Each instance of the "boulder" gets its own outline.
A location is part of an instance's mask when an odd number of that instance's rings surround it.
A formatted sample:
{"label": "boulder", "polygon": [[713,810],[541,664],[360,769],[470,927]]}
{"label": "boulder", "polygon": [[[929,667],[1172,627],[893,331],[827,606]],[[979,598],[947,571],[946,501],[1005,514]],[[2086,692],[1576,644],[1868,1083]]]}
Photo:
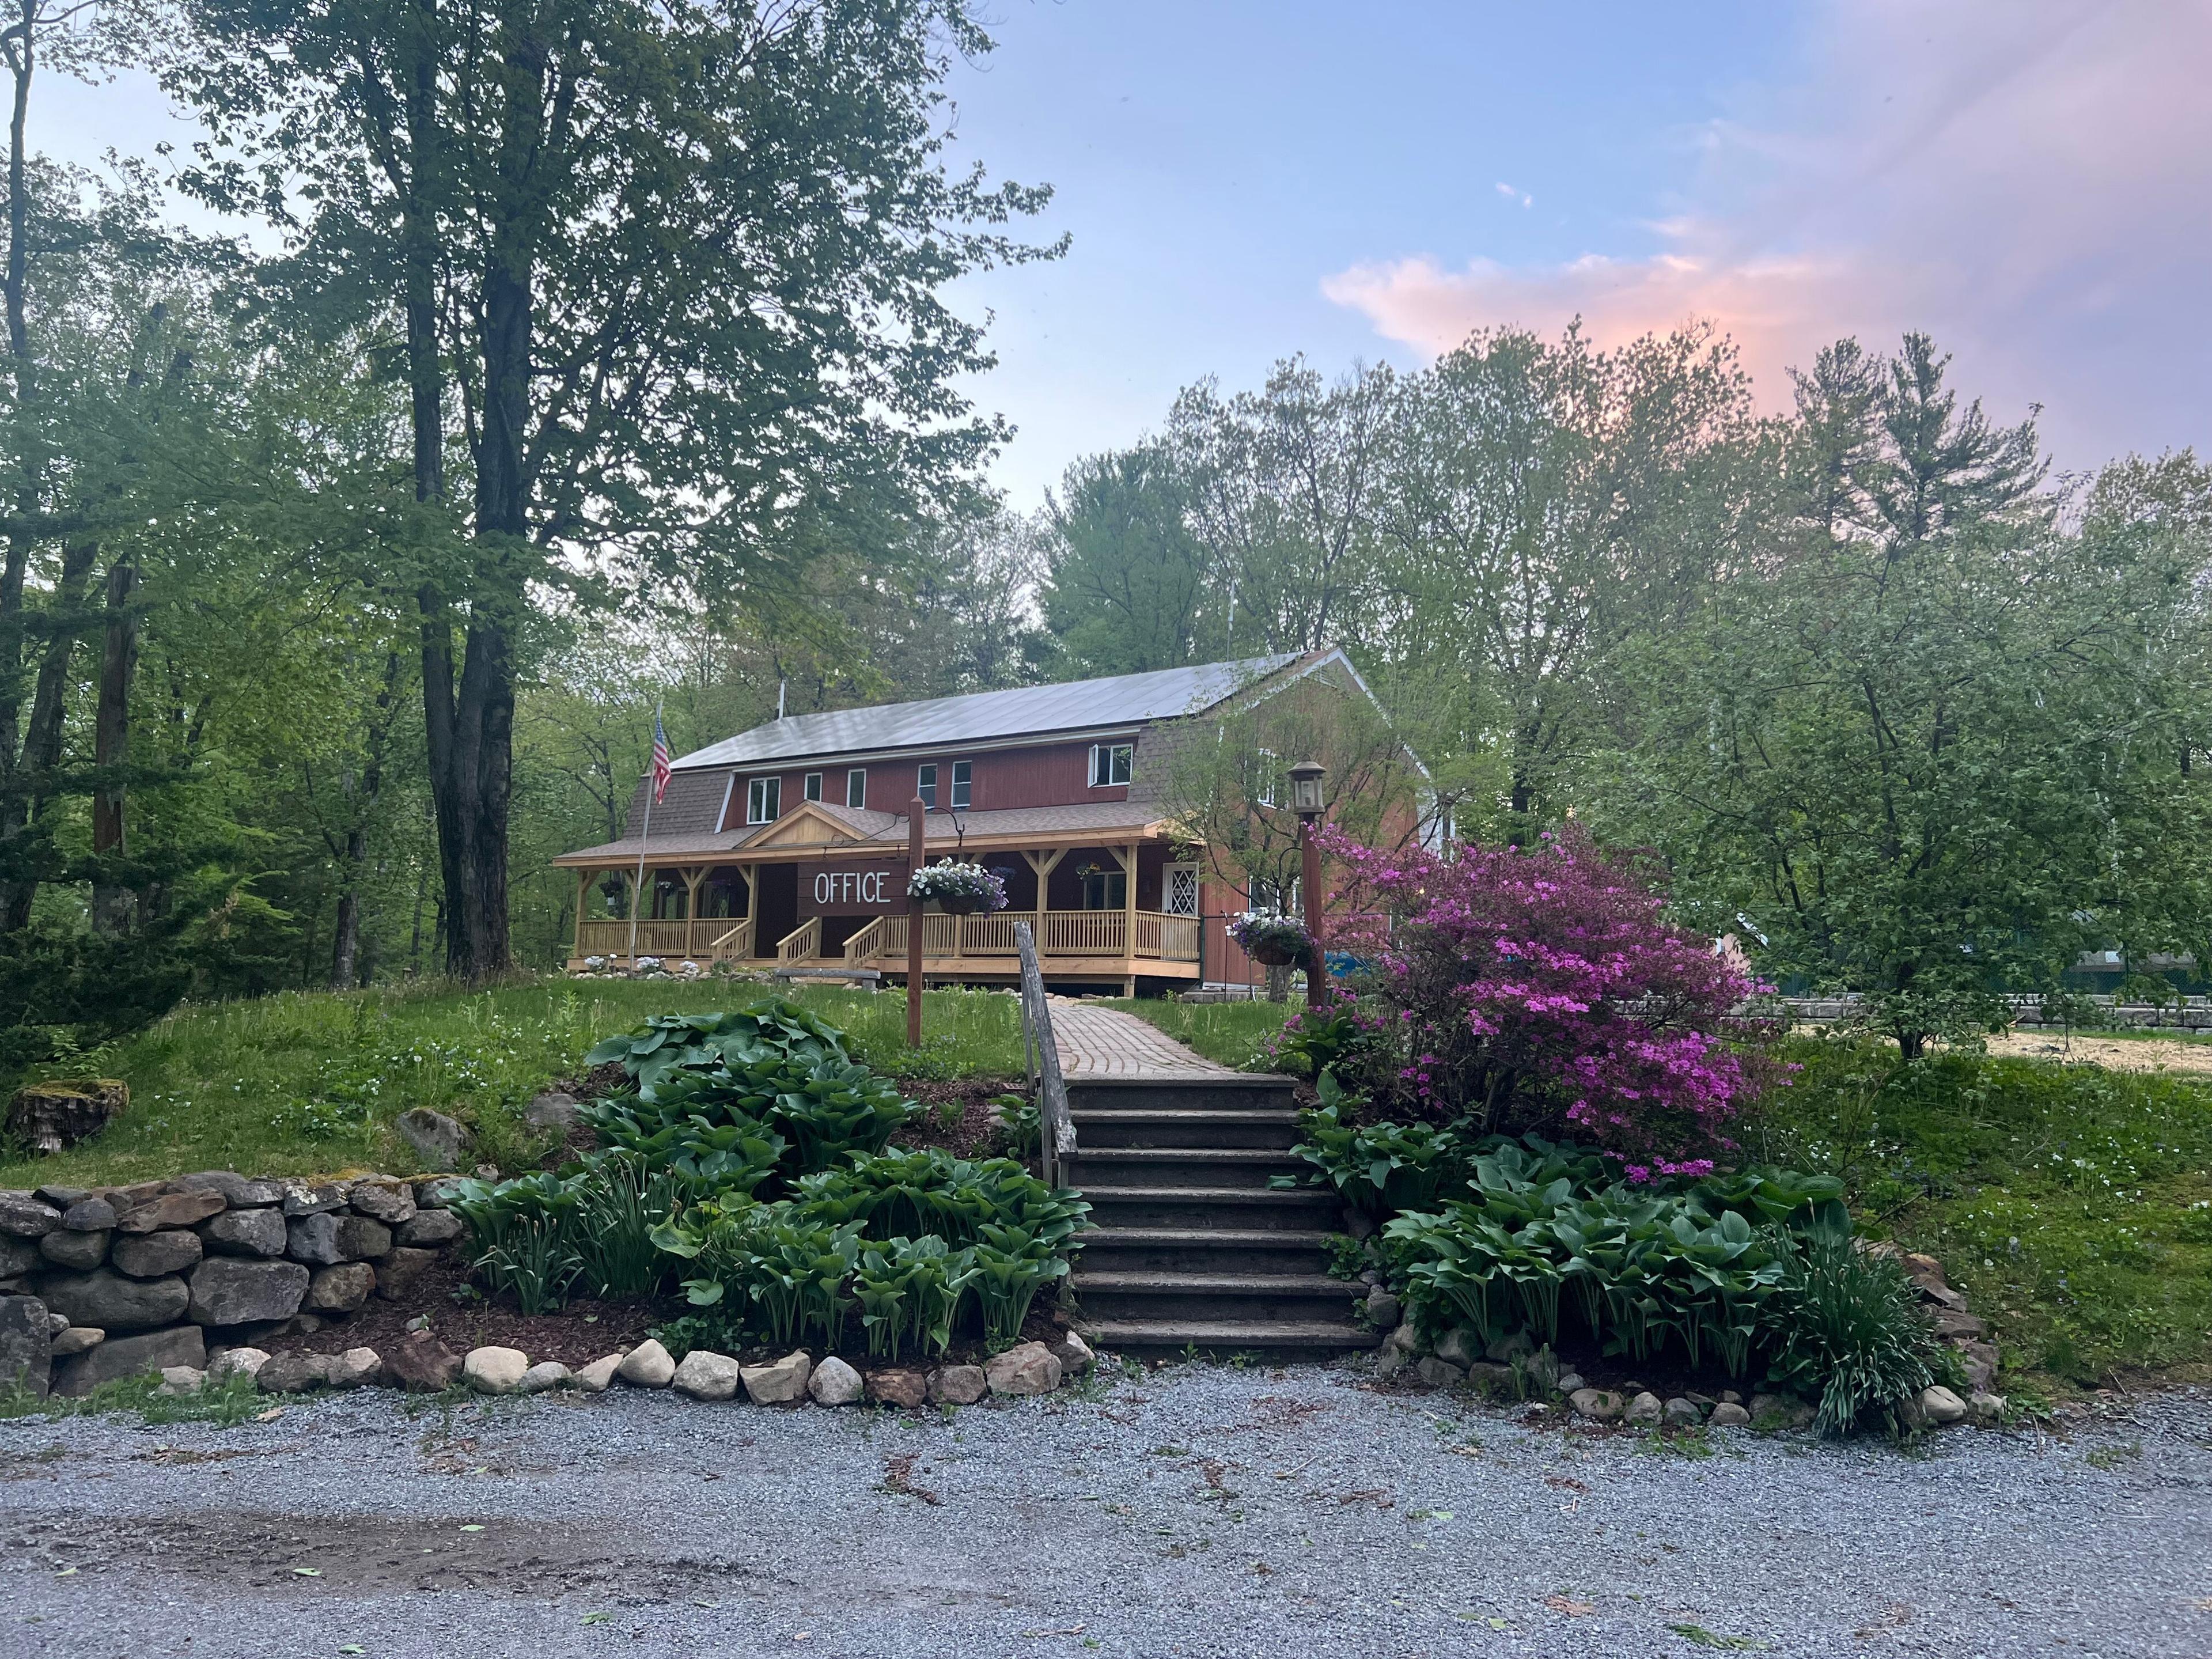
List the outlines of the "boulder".
{"label": "boulder", "polygon": [[1521,1368],[1528,1382],[1541,1391],[1549,1392],[1556,1389],[1560,1380],[1559,1363],[1547,1345],[1540,1347],[1523,1362]]}
{"label": "boulder", "polygon": [[932,1403],[963,1406],[975,1404],[983,1399],[989,1388],[984,1368],[973,1365],[948,1365],[938,1369],[930,1375],[927,1385],[927,1398]]}
{"label": "boulder", "polygon": [[1955,1345],[1961,1357],[1969,1390],[1987,1390],[1992,1386],[1996,1371],[1998,1355],[1994,1346],[1985,1341],[1968,1340]]}
{"label": "boulder", "polygon": [[1096,1354],[1085,1340],[1073,1331],[1064,1331],[1047,1340],[1046,1346],[1060,1362],[1064,1379],[1090,1370],[1096,1363]]}
{"label": "boulder", "polygon": [[58,1359],[87,1352],[100,1344],[107,1334],[100,1328],[70,1325],[51,1337],[51,1352],[53,1358]]}
{"label": "boulder", "polygon": [[1948,1308],[1937,1307],[1929,1316],[1935,1330],[1940,1337],[1978,1340],[1985,1338],[1988,1332],[1987,1323],[1977,1316]]}
{"label": "boulder", "polygon": [[373,1269],[375,1293],[386,1300],[398,1301],[406,1299],[416,1292],[424,1277],[437,1264],[438,1254],[435,1250],[396,1248],[375,1262]]}
{"label": "boulder", "polygon": [[1437,1358],[1464,1370],[1467,1366],[1484,1358],[1480,1337],[1471,1329],[1462,1327],[1448,1331],[1435,1345],[1434,1352]]}
{"label": "boulder", "polygon": [[1577,1372],[1570,1371],[1558,1377],[1554,1385],[1558,1392],[1571,1396],[1585,1387],[1584,1379]]}
{"label": "boulder", "polygon": [[1050,1393],[1060,1386],[1062,1372],[1059,1360],[1041,1343],[1025,1342],[991,1357],[985,1367],[988,1383],[993,1394],[1014,1396],[1036,1395]]}
{"label": "boulder", "polygon": [[1684,1396],[1674,1396],[1665,1401],[1662,1412],[1662,1420],[1666,1426],[1680,1428],[1698,1426],[1704,1423],[1705,1413],[1697,1403]]}
{"label": "boulder", "polygon": [[1419,1353],[1423,1347],[1417,1328],[1410,1321],[1401,1322],[1392,1329],[1384,1340],[1384,1347],[1394,1347],[1408,1355]]}
{"label": "boulder", "polygon": [[276,1206],[282,1202],[285,1189],[281,1183],[270,1180],[250,1180],[229,1170],[208,1170],[179,1176],[173,1184],[181,1190],[209,1188],[221,1193],[228,1206],[238,1209]]}
{"label": "boulder", "polygon": [[338,1356],[295,1352],[279,1354],[267,1360],[254,1374],[258,1391],[266,1394],[300,1394],[316,1388],[337,1387],[341,1367]]}
{"label": "boulder", "polygon": [[295,1261],[322,1267],[368,1260],[386,1255],[392,1248],[392,1231],[381,1223],[368,1218],[341,1212],[325,1212],[295,1218],[289,1222],[287,1254]]}
{"label": "boulder", "polygon": [[52,1336],[47,1308],[40,1298],[26,1296],[0,1297],[0,1391],[20,1387],[35,1397],[47,1395],[51,1381]]}
{"label": "boulder", "polygon": [[1814,1409],[1792,1395],[1760,1393],[1754,1393],[1747,1407],[1754,1425],[1763,1428],[1776,1425],[1795,1428],[1804,1426],[1813,1421]]}
{"label": "boulder", "polygon": [[1976,1424],[1984,1426],[1994,1426],[2002,1423],[2007,1411],[2007,1401],[2002,1395],[1984,1390],[1977,1390],[1972,1393],[1967,1402],[1969,1415]]}
{"label": "boulder", "polygon": [[808,1383],[808,1393],[818,1406],[835,1407],[854,1404],[862,1398],[866,1389],[861,1375],[842,1358],[831,1355],[813,1367]]}
{"label": "boulder", "polygon": [[207,1250],[215,1254],[252,1258],[272,1258],[283,1256],[289,1242],[286,1218],[273,1206],[231,1209],[203,1223],[198,1231]]}
{"label": "boulder", "polygon": [[523,1112],[524,1121],[533,1128],[565,1132],[577,1125],[581,1116],[581,1103],[566,1092],[550,1091],[533,1097]]}
{"label": "boulder", "polygon": [[893,1366],[872,1371],[865,1377],[864,1390],[866,1399],[876,1403],[919,1410],[927,1401],[927,1374],[915,1367]]}
{"label": "boulder", "polygon": [[1594,1421],[1608,1422],[1619,1420],[1624,1414],[1626,1403],[1618,1393],[1586,1387],[1570,1394],[1568,1404],[1577,1415]]}
{"label": "boulder", "polygon": [[419,1210],[445,1209],[460,1188],[464,1178],[457,1175],[445,1174],[416,1178],[410,1183]]}
{"label": "boulder", "polygon": [[567,1365],[559,1362],[549,1360],[532,1364],[525,1373],[519,1386],[519,1392],[527,1395],[534,1395],[571,1385],[574,1375]]}
{"label": "boulder", "polygon": [[71,1323],[93,1326],[111,1331],[142,1331],[172,1325],[184,1320],[191,1299],[185,1280],[175,1277],[140,1281],[104,1269],[83,1273],[52,1275],[40,1287],[48,1307],[66,1316]]}
{"label": "boulder", "polygon": [[574,1380],[575,1386],[586,1394],[599,1394],[611,1386],[625,1356],[618,1352],[602,1357],[575,1371]]}
{"label": "boulder", "polygon": [[505,1395],[517,1391],[531,1364],[526,1355],[519,1350],[490,1345],[471,1350],[463,1360],[462,1376],[466,1384],[477,1392],[489,1395]]}
{"label": "boulder", "polygon": [[106,1198],[95,1194],[87,1194],[64,1207],[60,1225],[64,1229],[82,1232],[106,1232],[114,1228],[118,1218],[114,1206]]}
{"label": "boulder", "polygon": [[203,1255],[203,1243],[195,1232],[179,1230],[167,1230],[141,1235],[125,1234],[116,1238],[110,1257],[112,1265],[123,1273],[137,1278],[149,1279],[185,1272],[198,1265]]}
{"label": "boulder", "polygon": [[1947,1285],[1946,1275],[1939,1259],[1925,1253],[1908,1252],[1899,1257],[1899,1264],[1909,1275],[1916,1279],[1928,1279],[1938,1285]]}
{"label": "boulder", "polygon": [[228,1207],[222,1194],[206,1188],[163,1194],[139,1204],[119,1214],[117,1229],[124,1234],[142,1235],[165,1230],[188,1228],[224,1211]]}
{"label": "boulder", "polygon": [[1374,1367],[1376,1378],[1386,1382],[1394,1380],[1413,1365],[1415,1357],[1410,1352],[1387,1341],[1376,1352]]}
{"label": "boulder", "polygon": [[61,1225],[64,1212],[24,1191],[0,1191],[0,1234],[33,1239],[41,1237]]}
{"label": "boulder", "polygon": [[72,1272],[90,1272],[106,1261],[112,1236],[109,1231],[81,1231],[58,1230],[37,1240],[36,1253],[48,1264]]}
{"label": "boulder", "polygon": [[267,1351],[249,1346],[221,1348],[211,1352],[207,1368],[209,1376],[218,1382],[234,1376],[257,1377],[261,1370],[270,1362],[271,1356]]}
{"label": "boulder", "polygon": [[208,1380],[208,1373],[204,1370],[186,1365],[173,1365],[161,1368],[161,1382],[155,1393],[166,1397],[183,1397],[199,1394]]}
{"label": "boulder", "polygon": [[426,1330],[391,1343],[381,1351],[387,1378],[401,1388],[422,1392],[439,1392],[453,1386],[461,1375],[464,1360]]}
{"label": "boulder", "polygon": [[66,1212],[72,1206],[94,1194],[91,1189],[51,1184],[42,1184],[33,1190],[33,1195],[43,1202]]}
{"label": "boulder", "polygon": [[662,1389],[671,1385],[677,1366],[663,1345],[657,1340],[647,1339],[625,1354],[615,1374],[623,1382],[635,1387]]}
{"label": "boulder", "polygon": [[1363,1240],[1377,1231],[1377,1223],[1365,1212],[1353,1206],[1346,1206],[1343,1212],[1344,1231],[1356,1240]]}
{"label": "boulder", "polygon": [[365,1305],[376,1283],[376,1269],[366,1262],[347,1262],[319,1269],[312,1276],[301,1305],[318,1313],[351,1314]]}
{"label": "boulder", "polygon": [[677,1367],[669,1384],[673,1390],[696,1399],[712,1401],[727,1401],[733,1397],[740,1386],[742,1369],[734,1358],[708,1350],[694,1349]]}
{"label": "boulder", "polygon": [[383,1380],[385,1373],[382,1359],[376,1350],[366,1346],[357,1346],[339,1354],[332,1386],[342,1388],[355,1388],[374,1385]]}
{"label": "boulder", "polygon": [[1490,1399],[1518,1398],[1522,1391],[1513,1366],[1480,1359],[1465,1367],[1465,1381]]}
{"label": "boulder", "polygon": [[800,1402],[805,1399],[812,1362],[804,1350],[793,1352],[772,1363],[742,1367],[742,1381],[748,1397],[758,1406]]}
{"label": "boulder", "polygon": [[42,1255],[43,1238],[37,1240],[0,1234],[0,1280],[13,1279],[27,1274],[48,1259]]}
{"label": "boulder", "polygon": [[307,1183],[291,1182],[286,1184],[281,1204],[282,1212],[288,1218],[332,1212],[345,1206],[345,1188],[337,1182]]}
{"label": "boulder", "polygon": [[394,1236],[396,1247],[434,1250],[459,1240],[465,1230],[460,1218],[446,1209],[419,1210],[413,1217],[398,1226]]}
{"label": "boulder", "polygon": [[19,1090],[10,1102],[4,1124],[5,1131],[40,1155],[51,1155],[99,1133],[114,1117],[128,1108],[128,1085],[117,1079],[52,1079]]}
{"label": "boulder", "polygon": [[225,1326],[283,1321],[298,1313],[312,1279],[308,1268],[296,1262],[218,1256],[205,1259],[193,1270],[190,1280],[190,1316],[198,1324]]}
{"label": "boulder", "polygon": [[354,1212],[396,1228],[411,1219],[418,1209],[410,1186],[391,1176],[374,1176],[357,1178],[348,1188],[348,1201]]}
{"label": "boulder", "polygon": [[1638,1393],[1628,1405],[1624,1414],[1624,1420],[1636,1424],[1656,1425],[1662,1421],[1664,1412],[1663,1405],[1657,1396],[1647,1390]]}
{"label": "boulder", "polygon": [[1421,1382],[1431,1387],[1448,1388],[1458,1386],[1467,1380],[1468,1373],[1465,1368],[1432,1353],[1421,1358],[1415,1366],[1415,1374]]}
{"label": "boulder", "polygon": [[459,1165],[475,1142],[472,1134],[456,1120],[426,1108],[416,1108],[400,1115],[393,1126],[399,1135],[424,1163],[435,1169],[450,1170]]}
{"label": "boulder", "polygon": [[72,1397],[88,1395],[102,1383],[119,1378],[135,1376],[175,1364],[204,1370],[207,1363],[204,1334],[197,1326],[185,1325],[125,1336],[112,1336],[97,1346],[55,1366],[52,1385],[54,1394]]}
{"label": "boulder", "polygon": [[1491,1341],[1485,1349],[1484,1357],[1491,1361],[1509,1365],[1519,1360],[1525,1360],[1534,1351],[1534,1344],[1526,1331],[1516,1331]]}
{"label": "boulder", "polygon": [[1941,1385],[1935,1385],[1921,1390],[1915,1401],[1919,1416],[1932,1425],[1942,1426],[1958,1422],[1966,1417],[1969,1407],[1952,1389]]}
{"label": "boulder", "polygon": [[1364,1315],[1370,1326],[1377,1329],[1393,1329],[1401,1322],[1403,1315],[1402,1305],[1399,1297],[1386,1290],[1378,1288],[1370,1291],[1364,1304]]}
{"label": "boulder", "polygon": [[1708,1419],[1710,1425],[1717,1427],[1748,1425],[1751,1421],[1750,1413],[1741,1403],[1723,1401],[1715,1406]]}

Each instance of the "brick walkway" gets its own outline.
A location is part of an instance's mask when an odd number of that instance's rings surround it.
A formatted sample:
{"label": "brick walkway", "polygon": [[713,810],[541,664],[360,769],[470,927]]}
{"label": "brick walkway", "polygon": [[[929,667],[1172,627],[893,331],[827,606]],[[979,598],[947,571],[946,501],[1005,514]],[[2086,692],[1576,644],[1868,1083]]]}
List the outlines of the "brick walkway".
{"label": "brick walkway", "polygon": [[1064,1073],[1072,1079],[1082,1075],[1171,1079],[1214,1076],[1233,1072],[1233,1068],[1217,1064],[1172,1039],[1149,1023],[1120,1011],[1055,997],[1050,999],[1051,1020]]}

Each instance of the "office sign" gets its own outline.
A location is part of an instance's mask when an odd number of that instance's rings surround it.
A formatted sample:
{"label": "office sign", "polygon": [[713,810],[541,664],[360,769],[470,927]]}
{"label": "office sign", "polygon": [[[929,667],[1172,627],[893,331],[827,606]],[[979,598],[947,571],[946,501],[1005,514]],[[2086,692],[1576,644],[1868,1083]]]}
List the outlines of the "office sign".
{"label": "office sign", "polygon": [[851,860],[798,866],[798,911],[800,917],[902,915],[908,910],[907,861],[902,858],[865,861]]}

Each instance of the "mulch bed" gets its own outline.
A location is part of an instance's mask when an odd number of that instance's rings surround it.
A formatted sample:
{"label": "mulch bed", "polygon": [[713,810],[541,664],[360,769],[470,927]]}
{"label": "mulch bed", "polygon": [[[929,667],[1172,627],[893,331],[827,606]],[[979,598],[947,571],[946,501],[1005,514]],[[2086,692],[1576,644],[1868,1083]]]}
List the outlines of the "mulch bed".
{"label": "mulch bed", "polygon": [[896,1144],[911,1148],[942,1147],[963,1160],[997,1156],[1003,1151],[997,1108],[990,1103],[997,1097],[1024,1090],[1021,1081],[1012,1078],[971,1077],[938,1082],[898,1079],[900,1090],[922,1103],[926,1112],[893,1137]]}

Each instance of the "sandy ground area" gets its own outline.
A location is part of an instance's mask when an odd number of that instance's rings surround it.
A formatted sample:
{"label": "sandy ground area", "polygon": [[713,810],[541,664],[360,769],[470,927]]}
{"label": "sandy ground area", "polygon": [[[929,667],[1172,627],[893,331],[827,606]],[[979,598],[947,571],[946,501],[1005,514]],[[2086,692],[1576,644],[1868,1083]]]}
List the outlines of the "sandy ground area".
{"label": "sandy ground area", "polygon": [[2212,1073],[2212,1044],[2156,1038],[2127,1038],[2075,1034],[2069,1041],[2060,1033],[2015,1030],[1988,1039],[1988,1051],[1994,1054],[2059,1060],[2076,1063],[2091,1063],[2115,1069]]}

